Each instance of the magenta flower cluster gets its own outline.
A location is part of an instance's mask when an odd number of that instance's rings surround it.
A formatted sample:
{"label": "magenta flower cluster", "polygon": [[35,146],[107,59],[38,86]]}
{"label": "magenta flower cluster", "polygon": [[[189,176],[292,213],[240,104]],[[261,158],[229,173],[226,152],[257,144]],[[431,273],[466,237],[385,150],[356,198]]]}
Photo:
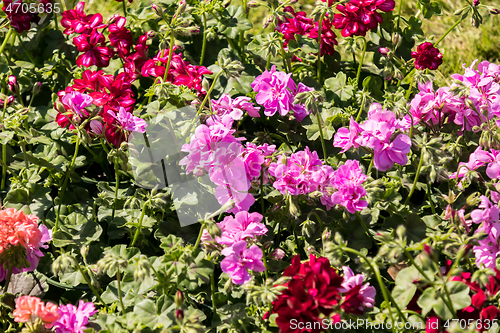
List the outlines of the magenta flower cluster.
{"label": "magenta flower cluster", "polygon": [[60,318],[54,323],[55,331],[57,333],[83,333],[86,328],[87,330],[88,319],[98,312],[92,302],[85,302],[80,299],[78,307],[71,304],[61,305],[59,308]]}
{"label": "magenta flower cluster", "polygon": [[359,124],[351,117],[349,129],[343,127],[338,130],[334,138],[334,146],[342,148],[342,153],[353,147],[356,148],[362,147],[372,149],[374,156],[374,166],[380,171],[386,171],[392,168],[395,163],[402,165],[406,165],[407,161],[407,155],[410,151],[411,145],[411,140],[407,135],[399,132],[405,132],[409,130],[411,122],[410,118],[407,116],[400,120],[397,117],[394,112],[383,109],[379,103],[375,103],[370,106],[368,114],[368,119],[363,124]]}
{"label": "magenta flower cluster", "polygon": [[283,194],[298,195],[307,195],[317,191],[321,194],[320,198],[322,203],[326,206],[328,210],[337,205],[345,207],[349,212],[354,213],[363,209],[369,205],[367,201],[362,199],[367,193],[361,184],[367,179],[360,168],[358,160],[349,160],[335,171],[331,166],[324,165],[315,151],[311,152],[308,147],[303,151],[297,152],[288,157],[281,155],[276,163],[271,163],[269,167],[269,174],[275,178],[273,186]]}
{"label": "magenta flower cluster", "polygon": [[[410,111],[415,123],[420,123],[438,132],[444,124],[453,123],[460,127],[460,135],[465,131],[472,131],[475,126],[478,126],[496,116],[500,117],[500,69],[498,65],[490,63],[486,61],[479,63],[477,70],[474,69],[477,59],[470,67],[466,68],[463,75],[457,74],[451,75],[454,79],[460,81],[458,85],[457,82],[450,87],[442,87],[435,91],[431,82],[419,85],[420,92],[414,97],[410,104],[411,106]],[[466,93],[461,97],[455,96],[450,90],[460,85],[466,86]]]}
{"label": "magenta flower cluster", "polygon": [[226,115],[230,115],[233,120],[240,120],[246,112],[249,116],[254,117],[260,117],[259,110],[260,112],[260,108],[255,106],[251,101],[251,97],[241,96],[237,97],[234,99],[231,98],[229,94],[224,94],[217,100],[212,100],[212,110],[215,115],[222,117]]}
{"label": "magenta flower cluster", "polygon": [[251,86],[258,94],[256,96],[256,102],[265,108],[264,114],[267,116],[273,116],[277,111],[280,115],[284,116],[288,114],[292,111],[295,118],[300,122],[310,113],[304,105],[300,104],[294,104],[294,98],[299,93],[312,91],[313,89],[301,83],[297,85],[291,77],[291,75],[284,72],[276,71],[276,67],[273,65],[270,71],[265,71],[255,79]]}
{"label": "magenta flower cluster", "polygon": [[457,171],[450,175],[449,179],[455,179],[459,180],[458,186],[462,188],[463,186],[463,179],[469,171],[474,171],[484,166],[487,166],[486,172],[487,176],[493,179],[500,179],[500,150],[491,149],[491,152],[483,150],[480,145],[469,157],[469,161],[467,163],[461,162],[459,163],[459,167]]}
{"label": "magenta flower cluster", "polygon": [[[235,114],[227,113],[221,117],[217,115],[212,115],[206,120],[206,124],[199,125],[196,129],[189,144],[184,144],[181,151],[188,153],[178,164],[184,165],[188,174],[192,171],[194,175],[200,176],[207,172],[210,178],[217,186],[215,192],[218,201],[222,206],[232,202],[234,205],[230,212],[248,211],[256,200],[249,191],[253,181],[260,178],[262,167],[265,163],[265,157],[273,154],[276,146],[265,144],[258,146],[248,142],[245,147],[240,143],[245,138],[237,138],[233,136],[234,131],[233,126]],[[217,103],[237,103],[227,96],[223,96]],[[240,106],[245,109],[249,107],[245,100],[239,100]],[[226,113],[218,105],[216,112]]]}
{"label": "magenta flower cluster", "polygon": [[215,242],[220,245],[224,246],[221,252],[225,257],[221,263],[221,268],[224,273],[227,273],[235,284],[244,284],[251,280],[251,276],[248,270],[261,272],[266,270],[262,261],[263,253],[261,249],[255,244],[248,247],[247,243],[256,239],[256,237],[266,234],[268,230],[265,225],[261,223],[263,216],[257,212],[249,213],[245,211],[241,211],[232,216],[226,216],[223,221],[217,224],[221,230],[221,236],[216,236],[214,240],[205,229],[202,238],[204,244]]}

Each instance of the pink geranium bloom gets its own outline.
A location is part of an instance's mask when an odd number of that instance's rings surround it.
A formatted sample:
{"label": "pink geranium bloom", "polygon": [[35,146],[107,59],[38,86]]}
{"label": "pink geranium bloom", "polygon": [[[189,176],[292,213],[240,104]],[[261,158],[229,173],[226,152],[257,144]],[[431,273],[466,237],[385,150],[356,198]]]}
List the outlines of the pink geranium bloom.
{"label": "pink geranium bloom", "polygon": [[229,94],[224,94],[217,100],[212,100],[212,108],[215,114],[222,116],[228,114],[235,120],[240,120],[246,111],[251,117],[260,117],[259,112],[260,108],[256,107],[251,102],[251,97],[240,96],[232,99]]}
{"label": "pink geranium bloom", "polygon": [[343,127],[338,130],[334,137],[333,143],[334,147],[341,147],[342,149],[341,153],[342,153],[350,149],[352,147],[357,148],[360,146],[355,142],[362,130],[357,122],[351,116],[350,122],[349,129]]}
{"label": "pink geranium bloom", "polygon": [[357,211],[361,211],[368,206],[368,202],[362,199],[367,193],[363,186],[351,184],[347,184],[340,188],[338,191],[333,193],[331,197],[331,204],[335,205],[339,204],[345,207],[349,212],[353,214]]}
{"label": "pink geranium bloom", "polygon": [[109,110],[107,113],[117,120],[120,126],[124,130],[134,132],[145,133],[145,128],[147,127],[147,123],[142,119],[133,115],[132,113],[126,112],[124,108],[120,106],[118,113],[115,114],[113,111]]}
{"label": "pink geranium bloom", "polygon": [[344,280],[342,284],[342,288],[339,292],[345,293],[357,287],[357,286],[361,286],[358,292],[358,297],[362,298],[362,306],[358,309],[363,312],[363,307],[370,308],[374,306],[375,302],[376,290],[368,283],[363,284],[365,277],[363,274],[359,274],[355,275],[349,266],[343,266]]}
{"label": "pink geranium bloom", "polygon": [[221,268],[224,273],[227,273],[235,284],[245,284],[252,278],[248,270],[262,272],[266,270],[262,260],[263,254],[261,249],[256,244],[247,249],[247,242],[243,240],[233,244],[233,246],[223,250],[222,254],[227,257],[221,262]]}
{"label": "pink geranium bloom", "polygon": [[245,211],[242,211],[235,214],[234,219],[232,216],[228,216],[221,222],[218,225],[222,231],[221,236],[214,239],[220,244],[226,245],[230,246],[239,241],[249,238],[253,239],[257,236],[266,234],[268,230],[265,225],[261,223],[263,216],[257,212],[249,213]]}
{"label": "pink geranium bloom", "polygon": [[68,106],[71,110],[81,118],[88,116],[88,112],[86,112],[85,107],[87,107],[93,103],[93,99],[91,96],[75,91],[63,95],[62,100],[63,104]]}
{"label": "pink geranium bloom", "polygon": [[62,305],[59,308],[61,315],[59,319],[53,324],[57,333],[83,333],[83,330],[87,329],[88,319],[96,313],[98,312],[92,302],[85,302],[81,299],[79,302],[78,308],[72,304]]}
{"label": "pink geranium bloom", "polygon": [[407,135],[403,134],[399,134],[390,144],[379,150],[375,150],[374,157],[374,165],[378,170],[382,171],[386,171],[392,168],[396,162],[398,165],[406,165],[407,161],[407,155],[411,148],[411,140]]}
{"label": "pink geranium bloom", "polygon": [[474,223],[479,224],[484,222],[488,224],[494,223],[499,221],[500,215],[500,209],[497,205],[492,203],[484,194],[481,198],[481,203],[478,207],[481,209],[477,209],[471,212],[471,218]]}

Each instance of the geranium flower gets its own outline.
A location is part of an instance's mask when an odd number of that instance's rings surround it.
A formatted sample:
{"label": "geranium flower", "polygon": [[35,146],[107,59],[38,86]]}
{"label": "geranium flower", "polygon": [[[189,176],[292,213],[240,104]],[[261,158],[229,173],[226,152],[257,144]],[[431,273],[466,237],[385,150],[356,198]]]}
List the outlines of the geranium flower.
{"label": "geranium flower", "polygon": [[49,329],[53,327],[54,323],[59,317],[60,315],[58,306],[50,302],[44,303],[37,297],[27,296],[22,296],[16,299],[16,307],[13,313],[14,317],[14,321],[19,322],[27,322],[34,323],[38,317],[43,323],[45,328]]}
{"label": "geranium flower", "polygon": [[443,56],[436,47],[434,47],[432,43],[426,42],[421,44],[417,47],[417,51],[411,53],[412,58],[415,58],[415,68],[423,70],[428,69],[434,70],[438,68],[442,63],[442,58]]}
{"label": "geranium flower", "polygon": [[226,216],[223,221],[217,224],[222,232],[221,236],[215,238],[216,242],[220,244],[231,246],[237,242],[248,238],[255,239],[255,237],[266,234],[268,230],[265,225],[261,223],[263,216],[257,212],[249,213],[245,211],[237,212],[234,217],[230,216]]}
{"label": "geranium flower", "polygon": [[395,6],[395,0],[352,0],[346,4],[339,5],[335,8],[341,13],[334,15],[333,24],[336,29],[342,29],[341,33],[343,37],[355,36],[365,36],[368,30],[375,29],[382,21],[382,17],[378,11],[388,12],[393,10]]}
{"label": "geranium flower", "polygon": [[126,22],[126,18],[122,17],[123,16],[118,16],[114,21],[108,28],[110,32],[109,36],[110,44],[118,49],[119,56],[123,58],[127,56],[130,52],[130,48],[133,42],[132,35],[130,31],[125,27]]}
{"label": "geranium flower", "polygon": [[63,104],[69,107],[75,113],[81,118],[89,115],[85,110],[85,108],[92,104],[93,100],[91,96],[75,91],[73,91],[64,95],[61,100],[62,100]]}
{"label": "geranium flower", "polygon": [[30,13],[29,11],[23,10],[22,4],[23,4],[22,0],[4,0],[2,10],[7,14],[7,18],[10,22],[10,26],[16,29],[19,34],[31,28],[31,23],[39,24],[40,18],[37,13]]}
{"label": "geranium flower", "polygon": [[142,119],[133,115],[133,114],[128,112],[122,107],[120,107],[118,113],[114,113],[113,111],[109,110],[106,112],[110,115],[115,119],[116,119],[119,124],[120,128],[126,131],[134,132],[145,133],[145,128],[147,127],[147,123]]}
{"label": "geranium flower", "polygon": [[252,278],[248,270],[262,272],[266,270],[266,269],[262,261],[263,254],[261,249],[256,244],[247,249],[247,242],[243,240],[233,244],[231,248],[227,248],[222,252],[226,257],[221,263],[221,268],[224,273],[227,273],[235,284],[245,284]]}
{"label": "geranium flower", "polygon": [[103,19],[102,15],[98,13],[86,15],[84,11],[85,2],[81,1],[75,7],[75,9],[71,9],[63,12],[62,14],[61,25],[66,29],[62,32],[65,34],[70,35],[74,33],[84,34],[88,34],[94,29],[104,29],[107,25],[102,23]]}
{"label": "geranium flower", "polygon": [[105,39],[104,35],[96,30],[92,30],[91,35],[83,34],[74,38],[73,41],[79,52],[85,52],[77,57],[76,62],[78,66],[90,67],[90,66],[94,65],[98,67],[108,67],[110,58],[113,54],[113,52],[109,47],[105,46]]}
{"label": "geranium flower", "polygon": [[92,302],[85,302],[81,299],[79,302],[78,308],[72,304],[62,305],[59,308],[61,315],[59,319],[54,323],[56,333],[83,333],[83,330],[87,329],[88,319],[96,313],[98,312]]}

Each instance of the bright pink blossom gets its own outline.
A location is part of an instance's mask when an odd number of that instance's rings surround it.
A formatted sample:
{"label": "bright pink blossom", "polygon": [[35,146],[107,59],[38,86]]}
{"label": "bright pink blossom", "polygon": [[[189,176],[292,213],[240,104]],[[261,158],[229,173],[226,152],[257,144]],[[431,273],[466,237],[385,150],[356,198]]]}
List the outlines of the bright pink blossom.
{"label": "bright pink blossom", "polygon": [[266,270],[266,269],[262,261],[263,252],[256,244],[247,249],[247,243],[243,240],[233,244],[231,248],[226,248],[223,254],[227,257],[221,262],[221,268],[224,273],[227,273],[235,284],[245,284],[252,278],[248,270],[262,272]]}

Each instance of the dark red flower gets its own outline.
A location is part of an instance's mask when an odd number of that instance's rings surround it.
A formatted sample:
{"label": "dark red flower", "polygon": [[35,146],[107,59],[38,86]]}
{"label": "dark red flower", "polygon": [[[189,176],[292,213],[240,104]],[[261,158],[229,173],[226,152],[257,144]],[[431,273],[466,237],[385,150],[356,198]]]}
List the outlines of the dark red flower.
{"label": "dark red flower", "polygon": [[382,21],[382,17],[377,10],[384,12],[388,12],[393,10],[395,6],[395,0],[351,0],[349,3],[337,6],[336,8],[340,13],[334,15],[333,24],[337,29],[342,29],[341,33],[343,37],[348,37],[353,35],[364,36],[368,31],[376,28]]}
{"label": "dark red flower", "polygon": [[118,55],[123,58],[127,56],[130,52],[130,48],[133,43],[132,35],[130,31],[125,27],[126,22],[126,18],[120,16],[115,19],[114,23],[110,24],[109,27],[110,34],[109,35],[110,44],[114,47],[116,47],[118,51]]}
{"label": "dark red flower", "polygon": [[416,52],[412,52],[411,56],[415,59],[415,68],[423,70],[428,69],[434,70],[438,68],[442,63],[442,58],[443,56],[436,47],[434,47],[432,43],[426,42],[419,45]]}
{"label": "dark red flower", "polygon": [[77,65],[87,67],[94,65],[98,67],[108,67],[110,58],[113,54],[113,52],[109,47],[105,46],[105,39],[104,35],[96,30],[93,30],[90,35],[83,34],[74,38],[73,41],[75,45],[79,51],[84,53],[79,56],[76,61]]}
{"label": "dark red flower", "polygon": [[14,0],[16,1],[8,0],[4,0],[2,9],[6,14],[10,22],[11,27],[16,28],[17,32],[21,33],[31,28],[31,23],[39,24],[38,23],[40,19],[37,12],[33,14],[25,10],[23,10],[22,5],[23,4],[22,0]]}
{"label": "dark red flower", "polygon": [[[338,45],[338,42],[336,40],[336,35],[333,31],[333,26],[331,21],[326,17],[322,20],[322,26],[321,31],[322,29],[321,42],[321,55],[333,55],[335,51],[334,49],[334,45]],[[317,40],[318,36],[319,22],[316,22],[314,27],[311,30],[308,35],[311,38]]]}
{"label": "dark red flower", "polygon": [[103,18],[101,14],[93,14],[85,15],[84,10],[85,2],[82,1],[77,4],[74,9],[68,10],[62,13],[61,25],[66,28],[63,33],[69,35],[73,33],[84,33],[88,34],[94,29],[101,29],[106,27],[108,25],[101,23],[103,22]]}
{"label": "dark red flower", "polygon": [[480,313],[480,316],[482,320],[486,320],[487,319],[491,321],[492,320],[497,319],[500,313],[500,310],[495,306],[491,305],[487,307],[482,309]]}

